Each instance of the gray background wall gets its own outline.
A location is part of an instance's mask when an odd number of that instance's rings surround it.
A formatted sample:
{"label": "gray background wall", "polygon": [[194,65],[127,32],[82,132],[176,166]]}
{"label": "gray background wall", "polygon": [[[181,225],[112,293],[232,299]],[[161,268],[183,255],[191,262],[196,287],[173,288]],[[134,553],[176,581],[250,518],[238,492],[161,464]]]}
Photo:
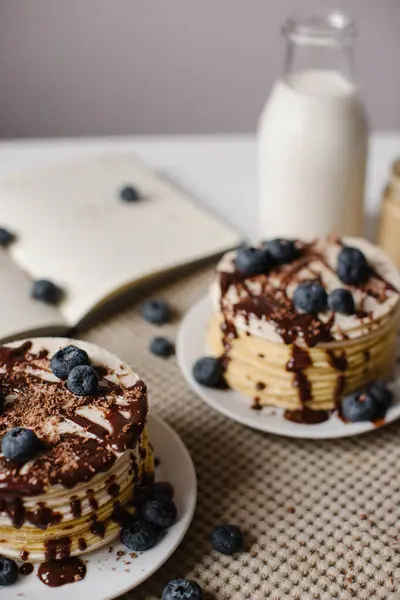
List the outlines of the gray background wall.
{"label": "gray background wall", "polygon": [[257,118],[274,78],[281,70],[284,43],[278,31],[285,17],[294,10],[334,4],[346,10],[358,21],[361,34],[357,48],[358,75],[374,128],[400,128],[400,0],[257,0],[0,0],[0,137],[61,136],[143,133],[246,132],[255,130]]}

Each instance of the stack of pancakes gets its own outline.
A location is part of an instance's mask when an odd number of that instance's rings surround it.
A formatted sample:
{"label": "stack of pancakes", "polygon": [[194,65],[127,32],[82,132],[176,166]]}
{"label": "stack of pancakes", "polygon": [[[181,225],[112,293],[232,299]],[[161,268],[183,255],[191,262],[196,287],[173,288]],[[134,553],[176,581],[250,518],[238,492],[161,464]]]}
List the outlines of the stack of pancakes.
{"label": "stack of pancakes", "polygon": [[[316,411],[336,408],[341,397],[364,386],[373,379],[388,377],[395,360],[396,331],[398,318],[400,280],[398,271],[382,250],[362,239],[320,238],[311,243],[295,242],[300,253],[293,262],[276,267],[263,275],[247,276],[237,271],[235,264],[236,251],[226,254],[219,263],[211,290],[214,312],[209,332],[209,342],[214,354],[223,360],[226,381],[233,388],[253,398],[257,406],[270,405],[294,411],[305,407]],[[337,288],[346,288],[353,294],[356,310],[354,314],[346,315],[329,311],[315,315],[305,314],[294,307],[293,294],[298,285],[310,281],[318,281],[328,293]],[[368,279],[358,286],[345,286],[336,273],[338,257],[344,243],[362,250],[371,269]]]}
{"label": "stack of pancakes", "polygon": [[68,345],[71,341],[57,338],[39,339],[0,347],[0,372],[4,409],[0,417],[0,435],[14,427],[25,427],[33,430],[44,444],[43,451],[24,465],[16,465],[0,454],[0,553],[9,557],[33,561],[78,555],[107,543],[118,534],[122,521],[135,511],[134,497],[137,486],[152,477],[154,472],[153,457],[147,434],[147,401],[146,386],[130,368],[113,355],[92,344],[72,342],[86,351],[100,377],[99,392],[94,396],[76,397],[50,370],[49,359],[61,347]]}

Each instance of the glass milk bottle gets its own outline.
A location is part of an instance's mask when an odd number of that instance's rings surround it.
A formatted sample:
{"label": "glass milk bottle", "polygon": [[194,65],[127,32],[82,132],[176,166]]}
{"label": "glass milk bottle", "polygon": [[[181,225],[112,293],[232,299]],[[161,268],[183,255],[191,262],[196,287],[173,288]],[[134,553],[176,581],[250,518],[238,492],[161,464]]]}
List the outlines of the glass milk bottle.
{"label": "glass milk bottle", "polygon": [[342,14],[336,11],[317,14],[306,19],[294,18],[288,20],[283,29],[287,42],[285,69],[282,77],[275,82],[260,119],[258,133],[258,218],[260,238],[283,237],[297,237],[308,238],[333,233],[344,235],[361,235],[363,231],[363,200],[367,153],[368,129],[366,114],[353,78],[353,46],[356,35],[355,24]]}

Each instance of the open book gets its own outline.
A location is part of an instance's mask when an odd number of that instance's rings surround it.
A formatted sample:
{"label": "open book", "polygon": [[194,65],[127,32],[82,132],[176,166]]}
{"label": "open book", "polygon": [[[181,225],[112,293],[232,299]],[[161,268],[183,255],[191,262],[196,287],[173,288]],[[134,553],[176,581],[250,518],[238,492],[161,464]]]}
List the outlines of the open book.
{"label": "open book", "polygon": [[[76,325],[91,312],[118,294],[151,277],[222,252],[238,244],[239,238],[235,232],[201,209],[185,194],[157,176],[143,164],[130,155],[111,155],[81,160],[77,162],[0,177],[0,227],[4,227],[15,233],[16,239],[8,248],[0,248],[0,339],[47,333],[57,334]],[[66,294],[60,305],[55,307],[31,298],[33,280],[48,279],[62,288]],[[131,185],[139,192],[141,199],[135,202],[124,202],[118,195],[123,185]]]}

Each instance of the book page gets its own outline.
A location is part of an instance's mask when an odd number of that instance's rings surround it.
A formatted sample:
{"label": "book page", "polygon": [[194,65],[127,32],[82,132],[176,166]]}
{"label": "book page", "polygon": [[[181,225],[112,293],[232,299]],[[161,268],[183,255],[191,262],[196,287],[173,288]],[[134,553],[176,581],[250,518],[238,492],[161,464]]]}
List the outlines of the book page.
{"label": "book page", "polygon": [[[221,252],[239,243],[238,235],[211,215],[201,209],[186,195],[158,177],[144,165],[128,155],[112,155],[94,158],[2,178],[0,182],[0,212],[4,224],[14,231],[18,239],[9,250],[17,264],[33,278],[46,278],[61,286],[65,292],[65,299],[60,308],[67,322],[73,326],[108,297],[144,279],[171,269]],[[133,185],[142,198],[136,202],[123,202],[119,196],[119,191],[123,185]]]}
{"label": "book page", "polygon": [[10,256],[8,250],[0,249],[0,280],[1,284],[0,303],[0,339],[3,341],[37,335],[55,334],[64,332],[67,328],[65,321],[58,309],[31,298],[32,281],[15,263]]}

